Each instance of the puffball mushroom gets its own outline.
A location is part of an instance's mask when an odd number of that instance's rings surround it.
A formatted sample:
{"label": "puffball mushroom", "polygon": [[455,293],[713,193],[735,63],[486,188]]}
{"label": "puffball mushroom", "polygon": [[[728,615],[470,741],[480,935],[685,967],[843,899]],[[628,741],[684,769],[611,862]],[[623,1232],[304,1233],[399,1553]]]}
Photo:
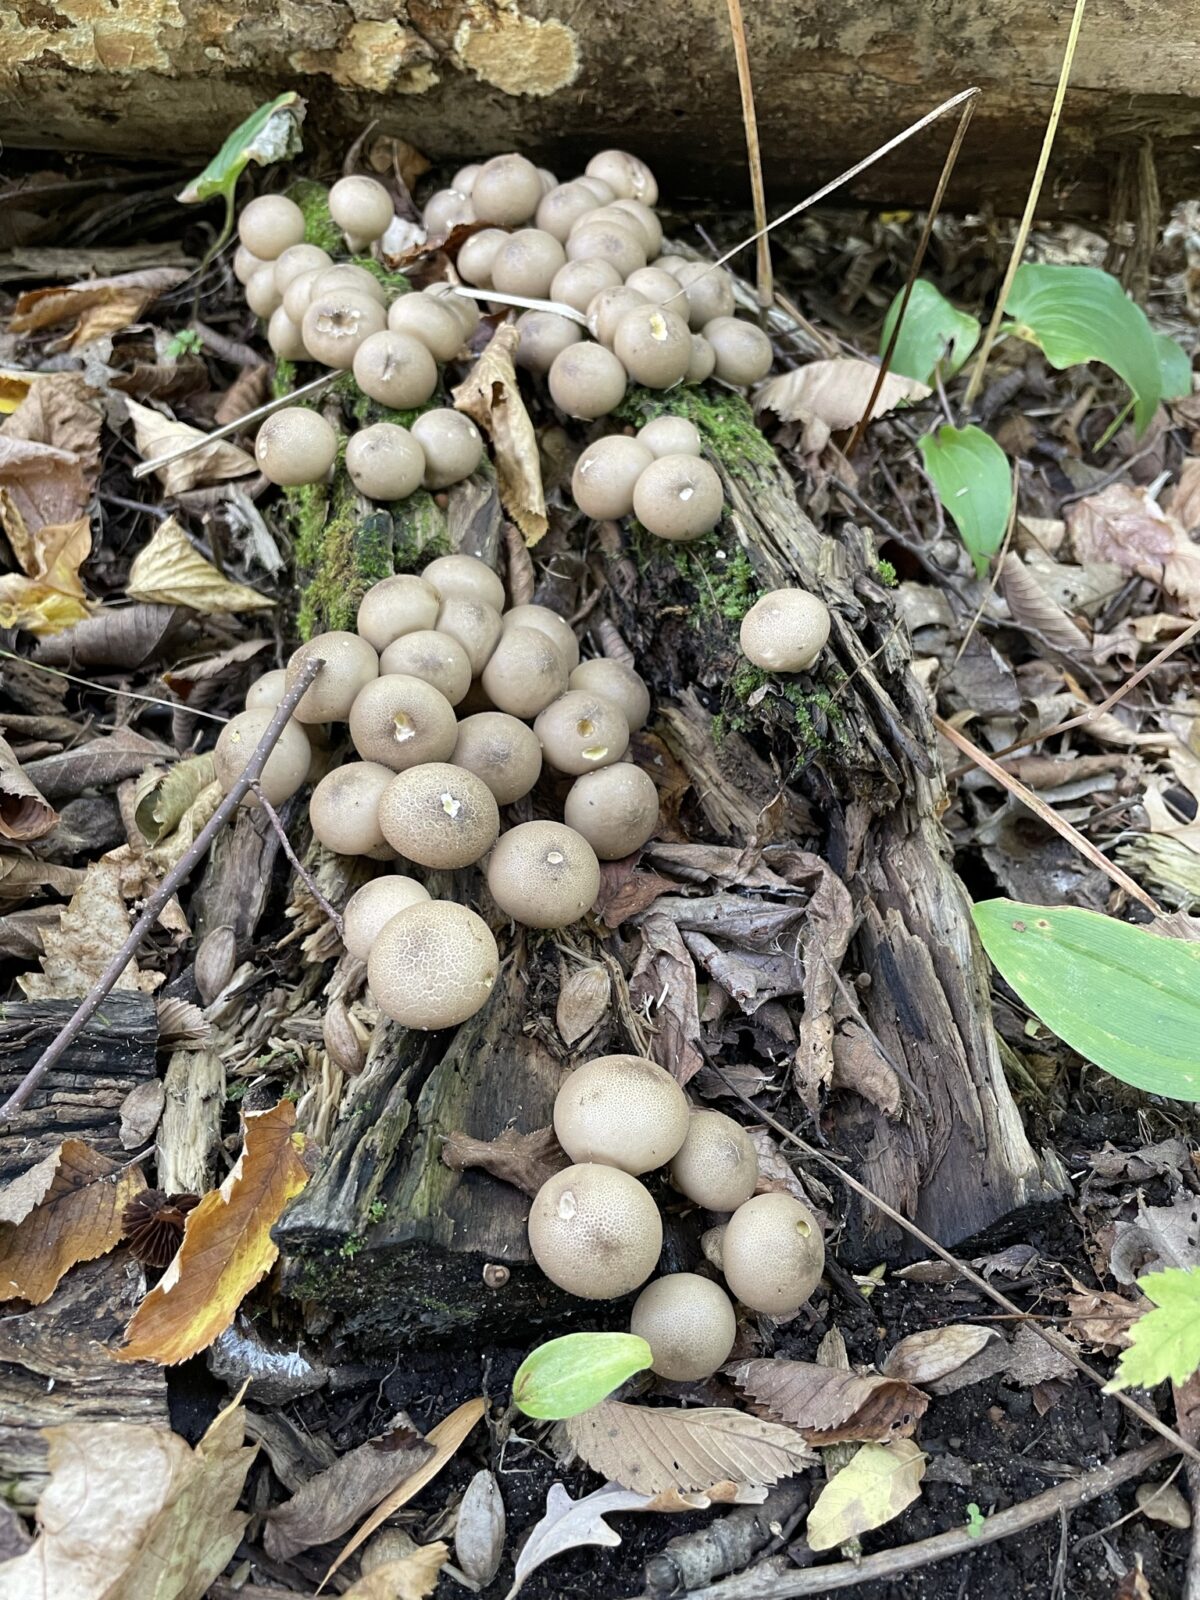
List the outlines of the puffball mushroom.
{"label": "puffball mushroom", "polygon": [[649,207],[657,203],[659,191],[654,175],[649,167],[637,157],[621,149],[607,149],[594,155],[587,164],[585,173],[588,178],[597,179],[609,186],[615,196],[639,200]]}
{"label": "puffball mushroom", "polygon": [[485,602],[452,596],[444,599],[438,615],[437,630],[454,638],[461,644],[469,659],[473,678],[482,673],[501,635],[501,620],[499,611]]}
{"label": "puffball mushroom", "polygon": [[593,222],[590,218],[586,218],[572,230],[566,242],[565,251],[568,260],[597,259],[606,261],[615,268],[622,278],[647,264],[645,247],[632,219],[628,219],[628,228],[619,221],[601,219]]}
{"label": "puffball mushroom", "polygon": [[439,557],[428,563],[421,574],[424,580],[432,586],[443,599],[458,598],[483,602],[498,612],[503,610],[505,600],[503,583],[493,568],[477,557],[461,553]]}
{"label": "puffball mushroom", "polygon": [[355,382],[367,396],[393,409],[404,410],[424,405],[433,393],[438,381],[437,365],[428,348],[414,336],[389,330],[382,330],[365,338],[354,352],[352,366]]}
{"label": "puffball mushroom", "polygon": [[690,385],[702,383],[712,376],[716,363],[716,356],[713,347],[703,335],[693,333],[692,338],[692,350],[685,381]]}
{"label": "puffball mushroom", "polygon": [[274,262],[286,249],[303,242],[305,230],[304,216],[298,205],[283,195],[264,195],[250,201],[240,212],[238,220],[238,236],[245,249],[263,261]]}
{"label": "puffball mushroom", "polygon": [[352,742],[361,757],[399,772],[427,762],[448,760],[457,740],[457,723],[452,706],[438,690],[420,678],[399,673],[376,677],[361,690],[350,709],[349,725]]}
{"label": "puffball mushroom", "polygon": [[720,1286],[697,1274],[682,1272],[658,1278],[644,1289],[635,1302],[630,1315],[630,1332],[648,1342],[652,1353],[652,1369],[659,1377],[678,1382],[696,1381],[713,1375],[727,1360],[736,1338],[736,1315],[732,1303]]}
{"label": "puffball mushroom", "polygon": [[492,286],[492,267],[496,256],[509,237],[505,230],[498,228],[485,228],[467,238],[460,248],[456,262],[457,269],[463,281],[474,286],[486,288]]}
{"label": "puffball mushroom", "polygon": [[[686,262],[676,272],[677,287],[684,289],[684,295],[673,307],[687,318],[692,329],[701,331],[716,318],[732,318],[735,306],[732,277],[725,269],[701,262]],[[745,327],[754,327],[746,322]]]}
{"label": "puffball mushroom", "polygon": [[[275,707],[264,706],[239,712],[223,728],[213,752],[216,776],[224,793],[228,794],[245,770],[275,713]],[[268,757],[259,781],[265,797],[272,806],[280,806],[295,793],[307,779],[312,754],[309,742],[302,728],[290,719]],[[250,791],[242,802],[248,806],[258,805],[257,797]]]}
{"label": "puffball mushroom", "polygon": [[303,341],[300,329],[281,304],[271,313],[268,323],[267,337],[268,343],[274,354],[283,360],[300,361],[308,359],[308,353]]}
{"label": "puffball mushroom", "polygon": [[349,438],[345,455],[346,471],[356,489],[368,499],[385,502],[404,500],[420,486],[426,470],[425,456],[421,446],[407,428],[390,422],[381,421],[359,429]]}
{"label": "puffball mushroom", "polygon": [[538,228],[524,228],[512,233],[493,259],[491,275],[493,288],[502,293],[537,298],[545,298],[556,273],[567,263],[563,245],[551,234]]}
{"label": "puffball mushroom", "polygon": [[515,358],[517,365],[540,374],[547,373],[558,355],[565,349],[582,341],[584,334],[583,328],[571,319],[550,311],[528,310],[519,315],[516,324],[520,337]]}
{"label": "puffball mushroom", "polygon": [[685,320],[666,306],[651,304],[628,310],[617,324],[613,336],[613,352],[634,381],[654,389],[666,389],[682,381],[686,374],[691,356],[691,335]]}
{"label": "puffball mushroom", "polygon": [[702,453],[702,442],[698,429],[686,418],[665,414],[645,423],[637,432],[636,439],[656,458],[669,455],[689,455],[699,457]]}
{"label": "puffball mushroom", "polygon": [[732,1213],[753,1195],[758,1175],[757,1155],[753,1142],[744,1127],[723,1113],[706,1109],[696,1109],[691,1112],[686,1138],[671,1162],[671,1177],[677,1188],[689,1199],[711,1211]]}
{"label": "puffball mushroom", "polygon": [[330,423],[319,413],[305,407],[291,406],[277,411],[262,423],[255,440],[255,460],[270,482],[282,486],[292,486],[318,482],[327,476],[333,465],[337,452],[337,435]]}
{"label": "puffball mushroom", "polygon": [[686,304],[680,292],[680,284],[671,274],[653,266],[649,266],[631,273],[625,286],[641,295],[650,303],[660,305],[670,304],[671,309],[681,316],[686,309]]}
{"label": "puffball mushroom", "polygon": [[483,439],[475,423],[464,414],[456,410],[438,407],[422,413],[414,422],[411,430],[413,438],[421,445],[425,459],[424,488],[431,490],[440,490],[459,482],[471,475],[479,467],[484,451]]}
{"label": "puffball mushroom", "polygon": [[248,689],[244,701],[244,709],[249,710],[276,707],[281,701],[286,691],[286,674],[284,669],[273,669],[255,680]]}
{"label": "puffball mushroom", "polygon": [[746,320],[727,315],[717,317],[704,325],[702,333],[714,350],[716,377],[736,387],[748,387],[766,376],[772,365],[773,353],[769,338],[756,326]]}
{"label": "puffball mushroom", "polygon": [[297,721],[306,725],[346,720],[356,697],[363,687],[378,675],[378,655],[370,644],[356,634],[338,630],[318,634],[296,650],[289,660],[286,671],[288,688],[294,683],[301,667],[314,656],[324,662],[313,682],[300,699],[294,714]]}
{"label": "puffball mushroom", "polygon": [[655,1201],[637,1179],[615,1167],[587,1163],[570,1166],[551,1177],[538,1192],[531,1205],[528,1228],[531,1251],[544,1275],[563,1290],[587,1300],[618,1299],[638,1288],[653,1272],[662,1248],[662,1222]]}
{"label": "puffball mushroom", "polygon": [[524,157],[514,152],[495,157],[481,165],[472,185],[471,198],[475,213],[480,220],[506,227],[517,227],[532,218],[540,205],[544,193],[541,179],[535,166]]}
{"label": "puffball mushroom", "polygon": [[611,346],[617,325],[627,312],[640,306],[646,306],[651,303],[635,289],[622,285],[616,287],[601,289],[588,304],[585,311],[587,327],[593,338],[606,347]]}
{"label": "puffball mushroom", "polygon": [[427,232],[431,237],[440,238],[448,235],[457,226],[466,225],[479,219],[472,198],[454,189],[436,191],[425,205],[422,215],[422,221]]}
{"label": "puffball mushroom", "polygon": [[511,607],[502,617],[502,631],[507,632],[516,627],[530,627],[538,629],[549,637],[561,654],[570,672],[579,663],[579,645],[573,630],[567,622],[556,612],[547,607],[535,604],[522,604]]}
{"label": "puffball mushroom", "polygon": [[640,476],[634,490],[634,514],[649,532],[672,541],[689,541],[709,532],[720,520],[723,509],[723,489],[719,475],[706,460],[689,455],[665,455],[654,460]]}
{"label": "puffball mushroom", "polygon": [[556,770],[575,776],[610,765],[622,759],[628,747],[630,731],[623,713],[614,702],[590,691],[569,690],[538,715],[534,727],[546,759]]}
{"label": "puffball mushroom", "polygon": [[612,204],[613,211],[618,214],[623,213],[634,219],[644,239],[648,260],[652,262],[660,253],[663,241],[663,231],[661,222],[653,208],[642,201],[631,197],[618,197]]}
{"label": "puffball mushroom", "polygon": [[493,935],[481,918],[467,907],[448,901],[430,900],[412,905],[393,916],[377,934],[368,957],[368,983],[375,1002],[387,1017],[411,1029],[430,1030],[455,1026],[476,1013],[488,999],[499,969],[499,955]]}
{"label": "puffball mushroom", "polygon": [[581,342],[567,346],[554,360],[548,372],[548,385],[553,402],[568,416],[589,420],[608,414],[616,408],[624,397],[628,375],[618,358],[601,344]]}
{"label": "puffball mushroom", "polygon": [[650,711],[650,696],[645,682],[635,670],[614,659],[602,657],[579,663],[570,673],[569,689],[587,691],[601,695],[617,704],[624,713],[631,733],[640,730],[648,720]]}
{"label": "puffball mushroom", "polygon": [[530,821],[510,829],[500,836],[489,856],[486,875],[489,889],[499,908],[523,926],[539,928],[562,928],[580,919],[594,903],[600,886],[599,862],[589,843],[572,828],[553,821]]}
{"label": "puffball mushroom", "polygon": [[294,280],[310,271],[320,272],[333,266],[329,254],[319,247],[300,242],[283,251],[274,264],[274,275],[277,288],[283,295]]}
{"label": "puffball mushroom", "polygon": [[566,241],[574,225],[587,213],[598,209],[602,201],[590,190],[577,180],[558,185],[543,196],[537,207],[536,222],[538,228],[549,233],[561,243]]}
{"label": "puffball mushroom", "polygon": [[357,633],[380,652],[401,636],[416,631],[433,629],[440,604],[440,596],[424,578],[409,574],[398,574],[381,580],[366,591],[359,605],[356,622]]}
{"label": "puffball mushroom", "polygon": [[257,271],[262,267],[270,264],[247,249],[244,244],[239,244],[235,252],[233,260],[233,273],[240,284],[246,286]]}
{"label": "puffball mushroom", "polygon": [[649,1172],[669,1161],[683,1143],[688,1127],[689,1105],[682,1088],[670,1074],[648,1058],[629,1054],[616,1054],[593,1059],[573,1071],[562,1084],[554,1101],[553,1120],[556,1138],[573,1161],[600,1163],[633,1175]]}
{"label": "puffball mushroom", "polygon": [[386,309],[387,303],[387,293],[377,277],[365,268],[350,262],[342,262],[322,270],[314,291],[314,299],[319,293],[332,295],[348,292],[372,301]]}
{"label": "puffball mushroom", "polygon": [[386,321],[384,309],[375,299],[351,290],[330,290],[319,280],[315,294],[303,316],[300,329],[303,341],[313,360],[333,369],[346,370],[352,367],[358,350],[368,338],[384,330]]}
{"label": "puffball mushroom", "polygon": [[364,175],[350,175],[335,182],[328,192],[328,203],[331,219],[345,234],[352,249],[358,249],[381,237],[386,231],[394,216],[393,201],[386,188],[376,180]]}
{"label": "puffball mushroom", "polygon": [[541,747],[532,729],[512,715],[496,711],[485,711],[464,717],[458,724],[457,740],[451,759],[452,764],[475,774],[487,785],[499,805],[511,804],[530,792],[540,776],[542,761]]}
{"label": "puffball mushroom", "polygon": [[402,856],[428,868],[452,869],[468,866],[481,859],[495,843],[499,833],[499,815],[496,801],[485,783],[474,774],[444,762],[432,762],[410,768],[395,775],[380,799],[379,820],[384,839]]}
{"label": "puffball mushroom", "polygon": [[549,299],[567,305],[582,314],[586,314],[589,304],[604,289],[621,287],[620,273],[610,263],[593,258],[568,262],[556,274],[551,284]]}
{"label": "puffball mushroom", "polygon": [[740,624],[739,641],[742,652],[753,664],[771,672],[795,672],[807,670],[814,664],[829,637],[831,622],[829,610],[820,598],[800,588],[782,588],[765,594],[747,611]]}
{"label": "puffball mushroom", "polygon": [[427,902],[430,897],[425,887],[410,877],[399,874],[387,874],[362,885],[348,900],[343,912],[343,943],[350,954],[365,963],[376,938],[391,918],[415,904]]}
{"label": "puffball mushroom", "polygon": [[569,792],[564,807],[564,820],[587,840],[601,861],[621,860],[644,846],[657,830],[659,815],[658,793],[652,778],[641,768],[628,762],[619,763],[579,776]]}
{"label": "puffball mushroom", "polygon": [[314,835],[323,846],[337,854],[352,856],[371,855],[377,857],[385,844],[378,822],[378,809],[381,796],[394,775],[389,767],[373,761],[347,762],[333,769],[316,785],[310,798],[309,815]]}
{"label": "puffball mushroom", "polygon": [[420,678],[438,690],[452,706],[458,705],[468,693],[472,679],[471,663],[462,645],[448,635],[429,628],[403,634],[384,649],[380,658],[380,673],[398,673]]}
{"label": "puffball mushroom", "polygon": [[247,283],[245,297],[248,306],[259,317],[269,319],[282,303],[282,295],[276,283],[272,264],[267,264],[256,271]]}
{"label": "puffball mushroom", "polygon": [[732,1295],[750,1309],[774,1316],[783,1316],[798,1309],[813,1294],[824,1269],[824,1248],[819,1226],[810,1210],[787,1193],[770,1193],[751,1197],[734,1212],[724,1230],[721,1246],[722,1269]]}
{"label": "puffball mushroom", "polygon": [[654,458],[652,452],[642,443],[625,435],[613,434],[596,440],[579,455],[572,476],[571,489],[574,500],[584,515],[595,520],[618,519],[632,513],[635,484]]}
{"label": "puffball mushroom", "polygon": [[525,720],[531,720],[567,689],[568,670],[562,655],[551,639],[538,628],[517,626],[504,630],[481,675],[483,690],[498,710]]}
{"label": "puffball mushroom", "polygon": [[462,348],[464,341],[463,323],[454,308],[443,299],[419,292],[402,294],[392,302],[387,315],[387,325],[390,331],[411,335],[425,345],[438,362],[452,361]]}

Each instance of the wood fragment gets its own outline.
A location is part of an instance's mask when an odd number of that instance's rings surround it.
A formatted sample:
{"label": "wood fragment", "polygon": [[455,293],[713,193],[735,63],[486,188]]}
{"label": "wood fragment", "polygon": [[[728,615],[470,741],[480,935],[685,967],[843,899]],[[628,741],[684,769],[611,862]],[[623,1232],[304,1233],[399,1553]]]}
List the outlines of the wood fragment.
{"label": "wood fragment", "polygon": [[166,1103],[159,1131],[156,1156],[158,1186],[169,1193],[186,1192],[203,1194],[218,1181],[217,1160],[221,1142],[221,1118],[225,1100],[225,1073],[223,1057],[217,1050],[177,1050],[170,1056],[165,1079]]}

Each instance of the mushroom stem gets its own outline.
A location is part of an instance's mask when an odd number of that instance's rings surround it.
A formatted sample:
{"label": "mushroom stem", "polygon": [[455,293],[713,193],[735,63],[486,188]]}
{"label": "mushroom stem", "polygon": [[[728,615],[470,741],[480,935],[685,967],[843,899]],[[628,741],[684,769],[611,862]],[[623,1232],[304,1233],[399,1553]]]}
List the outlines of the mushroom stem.
{"label": "mushroom stem", "polygon": [[141,463],[132,469],[132,478],[139,480],[162,467],[183,458],[208,445],[224,438],[302,399],[318,393],[341,375],[340,371],[332,370],[320,377],[285,395],[277,397],[248,413],[163,455]]}

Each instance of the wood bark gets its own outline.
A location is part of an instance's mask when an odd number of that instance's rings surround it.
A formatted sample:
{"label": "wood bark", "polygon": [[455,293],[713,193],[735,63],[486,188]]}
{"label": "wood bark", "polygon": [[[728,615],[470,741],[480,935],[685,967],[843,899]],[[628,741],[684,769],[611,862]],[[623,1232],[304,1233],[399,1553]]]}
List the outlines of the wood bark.
{"label": "wood bark", "polygon": [[[228,131],[264,100],[294,88],[311,102],[309,142],[344,148],[370,122],[449,162],[518,147],[567,173],[605,145],[629,146],[652,162],[672,199],[744,199],[747,192],[744,128],[724,0],[564,7],[559,0],[405,0],[367,5],[342,1],[133,0],[113,8],[61,0],[15,0],[0,20],[0,135],[8,146],[87,148],[147,158],[166,150],[202,165]],[[831,177],[956,90],[978,84],[984,92],[948,198],[951,206],[1019,211],[1036,158],[1069,23],[1069,8],[1019,5],[1013,0],[760,0],[745,17],[769,202],[773,209]],[[1103,211],[1111,177],[1124,159],[1151,140],[1165,200],[1189,192],[1200,69],[1200,43],[1183,0],[1091,0],[1041,209],[1044,215]],[[949,136],[949,128],[910,142],[855,185],[862,197],[918,204],[929,200]]]}

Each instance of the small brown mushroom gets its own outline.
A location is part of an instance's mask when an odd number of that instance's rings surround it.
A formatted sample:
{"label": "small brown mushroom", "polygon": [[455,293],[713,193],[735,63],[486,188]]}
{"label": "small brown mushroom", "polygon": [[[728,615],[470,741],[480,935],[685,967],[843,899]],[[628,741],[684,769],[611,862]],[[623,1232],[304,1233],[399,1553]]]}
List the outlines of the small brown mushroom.
{"label": "small brown mushroom", "polygon": [[319,295],[338,295],[344,293],[351,293],[373,301],[386,310],[387,302],[387,293],[378,278],[366,268],[350,262],[340,262],[322,271],[314,292],[314,299]]}
{"label": "small brown mushroom", "polygon": [[650,168],[636,156],[620,149],[607,149],[592,156],[585,170],[588,177],[600,180],[609,186],[615,196],[636,199],[648,206],[654,206],[658,199],[658,185]]}
{"label": "small brown mushroom", "polygon": [[505,632],[518,627],[530,627],[538,629],[548,636],[561,654],[568,670],[572,671],[579,663],[579,645],[573,630],[563,617],[548,607],[534,604],[523,604],[511,607],[502,617],[502,628]]}
{"label": "small brown mushroom", "polygon": [[274,273],[277,288],[283,295],[294,280],[310,271],[320,272],[332,266],[331,258],[322,248],[304,243],[300,243],[287,247],[274,263]]}
{"label": "small brown mushroom", "polygon": [[723,1113],[707,1109],[694,1109],[691,1114],[686,1138],[671,1163],[671,1176],[677,1188],[689,1199],[711,1211],[733,1212],[753,1195],[758,1177],[757,1154],[753,1142],[744,1127]]}
{"label": "small brown mushroom", "polygon": [[413,422],[412,435],[425,454],[424,488],[438,491],[464,480],[479,468],[484,452],[483,439],[475,423],[463,413],[449,408],[437,407],[424,412]]}
{"label": "small brown mushroom", "polygon": [[544,710],[535,721],[534,730],[541,742],[545,758],[556,770],[577,776],[613,764],[622,759],[628,747],[629,737],[628,724],[620,707],[603,696],[587,691],[568,691]]}
{"label": "small brown mushroom", "polygon": [[[268,706],[239,712],[223,728],[213,753],[216,776],[224,793],[228,794],[245,770],[275,713],[275,708]],[[259,783],[271,806],[280,806],[295,793],[307,780],[312,754],[311,748],[302,728],[289,719],[267,759]],[[258,806],[258,801],[251,790],[242,802],[249,807]]]}
{"label": "small brown mushroom", "polygon": [[360,757],[398,771],[427,762],[448,760],[456,744],[458,727],[452,706],[438,690],[423,680],[410,675],[390,674],[376,677],[359,692],[350,711],[349,724],[351,739]]}
{"label": "small brown mushroom", "polygon": [[294,652],[287,665],[287,687],[294,683],[301,667],[314,657],[322,660],[323,664],[313,682],[301,697],[294,714],[297,721],[306,725],[346,720],[359,691],[378,675],[378,655],[368,642],[353,633],[336,630],[314,636]]}
{"label": "small brown mushroom", "polygon": [[577,343],[563,350],[553,361],[548,374],[548,385],[553,402],[569,416],[585,419],[594,419],[612,412],[624,397],[627,383],[626,370],[614,354],[599,344]]}
{"label": "small brown mushroom", "polygon": [[556,274],[550,286],[550,300],[570,306],[582,314],[586,314],[590,303],[603,289],[621,287],[621,276],[610,263],[593,258],[566,263]]}
{"label": "small brown mushroom", "polygon": [[500,638],[481,674],[482,688],[498,710],[528,721],[535,717],[567,689],[568,670],[562,655],[550,638],[537,627],[517,627],[502,629]]}
{"label": "small brown mushroom", "polygon": [[393,409],[404,410],[424,405],[433,393],[438,381],[437,365],[428,348],[412,335],[382,330],[363,339],[353,356],[353,375],[360,389],[371,398]]}
{"label": "small brown mushroom", "polygon": [[505,600],[503,583],[493,568],[486,562],[475,556],[459,553],[436,558],[423,569],[422,576],[438,593],[443,600],[452,598],[479,601],[499,612],[503,610]]}
{"label": "small brown mushroom", "polygon": [[492,287],[492,267],[498,253],[510,237],[505,230],[498,228],[485,228],[469,236],[461,246],[456,261],[458,273],[466,283],[483,288]]}
{"label": "small brown mushroom", "polygon": [[684,289],[684,300],[674,306],[677,311],[684,307],[684,313],[693,330],[702,330],[716,318],[733,318],[735,306],[732,277],[725,269],[704,262],[686,262],[676,273],[678,285]]}
{"label": "small brown mushroom", "polygon": [[669,414],[664,414],[644,424],[635,437],[656,458],[667,455],[685,455],[700,456],[702,452],[702,441],[698,430],[693,423],[685,418]]}
{"label": "small brown mushroom", "polygon": [[304,314],[301,327],[303,341],[313,360],[331,368],[344,370],[352,368],[357,352],[366,340],[384,330],[386,318],[382,306],[375,300],[352,290],[329,291],[319,281],[316,293]]}
{"label": "small brown mushroom", "polygon": [[685,320],[669,309],[658,304],[632,308],[618,321],[613,337],[613,352],[634,381],[655,389],[669,388],[685,379],[691,356],[691,337]]}
{"label": "small brown mushroom", "polygon": [[373,178],[363,175],[350,175],[335,182],[328,193],[328,203],[331,219],[345,234],[352,250],[359,250],[383,235],[393,220],[394,208],[391,196],[383,185]]}
{"label": "small brown mushroom", "polygon": [[645,247],[630,218],[628,227],[610,220],[592,221],[586,217],[573,231],[565,244],[567,260],[598,259],[606,261],[616,269],[622,278],[647,264]]}
{"label": "small brown mushroom", "polygon": [[651,303],[635,289],[624,285],[608,289],[601,289],[586,308],[587,327],[593,338],[608,348],[612,345],[617,325],[627,312],[641,306],[647,306]]}
{"label": "small brown mushroom", "polygon": [[238,233],[242,245],[260,260],[273,262],[288,248],[303,242],[305,230],[304,216],[299,206],[285,196],[275,194],[261,196],[250,201],[239,214]]}
{"label": "small brown mushroom", "polygon": [[552,312],[528,309],[518,317],[516,324],[520,337],[515,359],[518,366],[540,374],[546,374],[559,354],[565,349],[582,341],[585,332],[577,322]]}
{"label": "small brown mushroom", "polygon": [[457,743],[450,759],[452,764],[473,773],[487,785],[499,805],[511,804],[530,792],[538,780],[542,765],[541,746],[532,729],[512,715],[496,711],[484,711],[464,717],[458,724]]}
{"label": "small brown mushroom", "polygon": [[420,678],[438,690],[452,706],[458,706],[470,688],[472,678],[471,663],[461,644],[450,636],[432,629],[419,629],[404,634],[385,647],[380,658],[380,673],[405,674]]}
{"label": "small brown mushroom", "polygon": [[434,628],[441,599],[430,584],[422,578],[411,574],[398,574],[379,581],[366,591],[359,606],[356,621],[357,632],[380,653],[391,643],[405,634]]}
{"label": "small brown mushroom", "polygon": [[255,457],[258,465],[269,481],[284,487],[322,481],[333,467],[337,451],[337,435],[322,415],[305,407],[285,407],[266,419],[258,431],[255,442]]}
{"label": "small brown mushroom", "polygon": [[422,221],[429,236],[435,239],[447,237],[455,227],[466,225],[478,220],[478,215],[472,198],[452,188],[438,191],[427,201],[422,214]]}
{"label": "small brown mushroom", "polygon": [[619,433],[597,439],[581,453],[574,468],[571,485],[573,499],[584,515],[596,520],[617,519],[630,515],[633,509],[635,484],[653,459],[652,451],[635,439]]}
{"label": "small brown mushroom", "polygon": [[583,216],[599,207],[602,202],[590,189],[577,181],[561,184],[544,195],[538,205],[536,216],[537,227],[563,242],[568,238],[572,228]]}
{"label": "small brown mushroom", "polygon": [[524,228],[512,233],[494,258],[492,264],[492,287],[501,293],[538,298],[545,297],[558,270],[567,263],[563,245],[551,234],[538,228]]}
{"label": "small brown mushroom", "polygon": [[444,299],[424,293],[409,293],[398,296],[388,309],[387,326],[391,331],[412,336],[425,345],[438,362],[449,362],[457,356],[464,343],[464,332],[461,318],[451,304]]}
{"label": "small brown mushroom", "polygon": [[282,360],[301,361],[309,359],[309,353],[304,345],[300,329],[288,315],[284,307],[280,305],[271,314],[268,322],[267,339],[272,352]]}
{"label": "small brown mushroom", "polygon": [[427,902],[430,898],[427,890],[413,878],[392,872],[372,880],[360,887],[348,900],[343,912],[343,943],[352,956],[365,962],[378,935],[391,918],[412,905]]}
{"label": "small brown mushroom", "polygon": [[511,153],[495,157],[481,165],[472,185],[471,198],[476,215],[481,220],[507,227],[518,227],[534,216],[543,198],[544,192],[541,179],[535,166],[520,154]]}
{"label": "small brown mushroom", "polygon": [[745,320],[732,316],[719,316],[704,325],[703,334],[714,350],[716,376],[724,382],[740,387],[748,387],[766,376],[772,365],[773,353],[770,341],[760,328]]}
{"label": "small brown mushroom", "polygon": [[569,689],[582,690],[601,695],[617,704],[624,713],[631,732],[639,731],[648,720],[650,711],[650,696],[645,681],[634,669],[617,660],[601,657],[581,662],[572,670],[569,681]]}
{"label": "small brown mushroom", "polygon": [[368,499],[390,503],[405,499],[421,485],[427,465],[422,447],[406,428],[390,422],[377,422],[357,431],[349,439],[345,454],[346,470],[356,489]]}

